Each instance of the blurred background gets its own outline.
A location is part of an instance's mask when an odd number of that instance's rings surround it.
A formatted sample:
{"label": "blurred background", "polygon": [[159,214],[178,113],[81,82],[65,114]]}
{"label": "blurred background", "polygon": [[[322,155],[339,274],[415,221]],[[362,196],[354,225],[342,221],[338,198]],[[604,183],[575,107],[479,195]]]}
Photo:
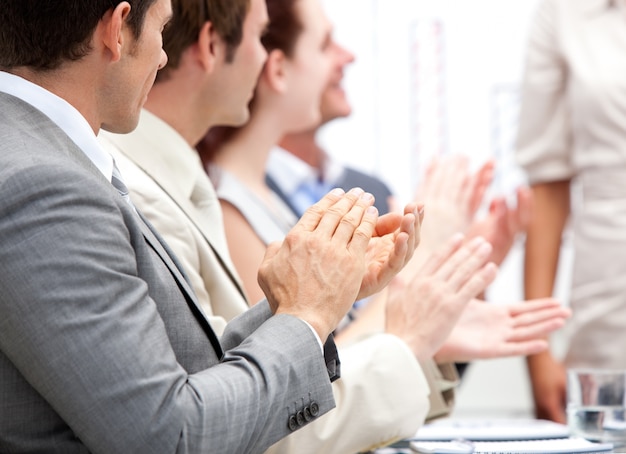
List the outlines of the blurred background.
{"label": "blurred background", "polygon": [[[334,121],[323,129],[321,137],[326,150],[338,159],[383,178],[403,203],[411,198],[426,164],[432,157],[450,154],[467,154],[476,165],[491,157],[497,159],[496,176],[490,190],[492,194],[511,195],[515,187],[525,182],[524,174],[515,166],[513,155],[519,105],[519,86],[522,76],[525,46],[530,22],[538,2],[531,0],[323,0],[326,10],[335,27],[335,39],[355,54],[356,60],[345,73],[344,86],[353,107],[353,114],[348,118]],[[480,361],[470,367],[459,390],[455,417],[523,417],[532,415],[532,402],[524,358]],[[519,240],[501,268],[500,274],[488,293],[487,299],[495,304],[522,300],[522,277],[523,239]],[[556,294],[566,305],[571,261],[570,241],[567,234],[563,246]],[[563,347],[557,333],[551,341],[558,355]]]}

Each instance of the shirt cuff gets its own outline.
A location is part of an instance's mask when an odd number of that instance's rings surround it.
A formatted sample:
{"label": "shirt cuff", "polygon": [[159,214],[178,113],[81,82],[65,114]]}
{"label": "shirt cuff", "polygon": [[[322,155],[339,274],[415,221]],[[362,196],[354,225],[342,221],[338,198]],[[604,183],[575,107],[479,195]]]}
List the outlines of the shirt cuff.
{"label": "shirt cuff", "polygon": [[317,341],[319,346],[322,353],[323,354],[324,353],[324,349],[323,344],[319,336],[316,331],[308,322],[303,319],[299,319],[301,320],[307,325],[314,335]]}

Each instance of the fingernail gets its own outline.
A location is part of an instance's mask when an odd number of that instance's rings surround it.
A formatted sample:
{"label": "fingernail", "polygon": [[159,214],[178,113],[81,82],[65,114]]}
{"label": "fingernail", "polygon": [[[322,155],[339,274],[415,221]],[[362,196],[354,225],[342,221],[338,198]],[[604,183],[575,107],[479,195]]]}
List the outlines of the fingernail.
{"label": "fingernail", "polygon": [[365,192],[365,193],[362,194],[360,198],[365,201],[370,201],[374,199],[374,196],[370,193]]}
{"label": "fingernail", "polygon": [[376,207],[375,206],[371,206],[367,208],[366,213],[369,215],[375,216],[378,215],[378,211]]}
{"label": "fingernail", "polygon": [[357,188],[352,188],[349,192],[349,193],[354,195],[359,196],[364,193],[363,189],[356,187]]}
{"label": "fingernail", "polygon": [[330,192],[331,194],[337,196],[341,196],[345,193],[343,189],[339,188],[335,188],[331,191]]}
{"label": "fingernail", "polygon": [[469,247],[478,247],[478,246],[486,243],[486,240],[483,238],[479,236],[470,240],[470,241],[468,244]]}
{"label": "fingernail", "polygon": [[461,243],[464,239],[465,238],[463,234],[461,232],[457,232],[453,234],[450,240],[453,244]]}
{"label": "fingernail", "polygon": [[491,244],[487,242],[484,243],[480,245],[479,252],[481,254],[488,254],[491,252],[492,248]]}

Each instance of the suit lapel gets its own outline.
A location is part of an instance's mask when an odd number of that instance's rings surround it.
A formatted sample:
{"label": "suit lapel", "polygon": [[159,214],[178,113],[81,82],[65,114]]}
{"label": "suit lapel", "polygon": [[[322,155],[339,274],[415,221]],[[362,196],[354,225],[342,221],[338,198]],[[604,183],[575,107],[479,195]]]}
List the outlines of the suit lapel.
{"label": "suit lapel", "polygon": [[210,340],[218,356],[223,354],[220,343],[199,305],[193,291],[190,287],[186,278],[183,274],[182,269],[179,264],[175,262],[175,256],[169,249],[165,242],[163,242],[158,234],[152,227],[147,219],[138,211],[137,212],[142,232],[147,242],[158,255],[168,268],[186,297],[190,308],[202,326]]}
{"label": "suit lapel", "polygon": [[[195,209],[188,199],[178,198],[161,185],[158,179],[147,169],[143,167],[135,160],[135,164],[139,166],[163,191],[180,209],[184,214],[192,223],[202,236],[211,249],[224,271],[240,293],[244,301],[248,301],[244,291],[230,264],[223,258],[227,256],[215,246],[210,239],[204,226],[205,223],[198,221],[194,213]],[[222,222],[221,220],[216,222]]]}
{"label": "suit lapel", "polygon": [[[243,289],[242,285],[234,272],[230,263],[230,260],[226,261],[227,254],[219,250],[216,244],[211,241],[206,229],[203,228],[205,223],[199,221],[195,215],[195,209],[193,206],[185,208],[185,205],[192,205],[189,203],[182,204],[169,193],[167,193],[172,199],[200,233],[214,254],[223,269],[246,303],[248,300]],[[217,222],[223,222],[221,219]]]}
{"label": "suit lapel", "polygon": [[[180,167],[182,161],[171,161],[165,166],[160,158],[169,158],[169,148],[184,147],[190,147],[182,138],[175,142],[169,142],[170,136],[163,134],[163,130],[172,128],[147,111],[143,111],[141,120],[138,127],[133,134],[127,135],[119,139],[113,136],[109,136],[109,140],[116,144],[118,150],[153,180],[156,185],[175,203],[200,233],[212,251],[225,272],[246,303],[248,298],[230,260],[225,240],[223,245],[211,240],[214,237],[210,230],[210,222],[223,224],[219,211],[211,219],[205,220],[200,219],[190,199],[192,180],[196,175],[180,174],[187,173],[192,167],[194,172],[205,172],[201,167],[188,165]],[[127,153],[125,149],[133,149],[132,155]],[[219,203],[215,195],[215,204]]]}
{"label": "suit lapel", "polygon": [[[200,309],[193,291],[187,282],[178,265],[174,262],[173,255],[163,243],[138,211],[134,211],[133,215],[140,225],[144,238],[168,268],[186,298],[190,309],[203,328],[218,356],[223,354],[220,343],[204,314]],[[58,140],[58,145],[57,149],[62,151],[92,174],[94,178],[102,182],[104,188],[117,192],[111,183],[106,181],[106,179],[94,164],[70,138],[56,125],[38,111],[33,109],[33,115],[42,115],[42,121],[36,122],[43,128],[46,122],[50,122],[47,140]],[[119,202],[124,204],[125,209],[132,210],[121,198]],[[28,109],[32,108],[28,105],[24,104]]]}

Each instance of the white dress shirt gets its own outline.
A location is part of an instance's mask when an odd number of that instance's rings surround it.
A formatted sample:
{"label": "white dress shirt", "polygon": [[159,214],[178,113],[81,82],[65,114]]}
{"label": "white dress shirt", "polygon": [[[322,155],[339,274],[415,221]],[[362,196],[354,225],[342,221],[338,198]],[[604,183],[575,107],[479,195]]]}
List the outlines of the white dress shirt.
{"label": "white dress shirt", "polygon": [[113,165],[113,159],[107,152],[103,150],[96,139],[96,135],[80,112],[65,100],[40,86],[20,77],[0,70],[0,91],[16,97],[33,106],[47,116],[65,132],[70,138],[85,154],[110,182],[111,180]]}

